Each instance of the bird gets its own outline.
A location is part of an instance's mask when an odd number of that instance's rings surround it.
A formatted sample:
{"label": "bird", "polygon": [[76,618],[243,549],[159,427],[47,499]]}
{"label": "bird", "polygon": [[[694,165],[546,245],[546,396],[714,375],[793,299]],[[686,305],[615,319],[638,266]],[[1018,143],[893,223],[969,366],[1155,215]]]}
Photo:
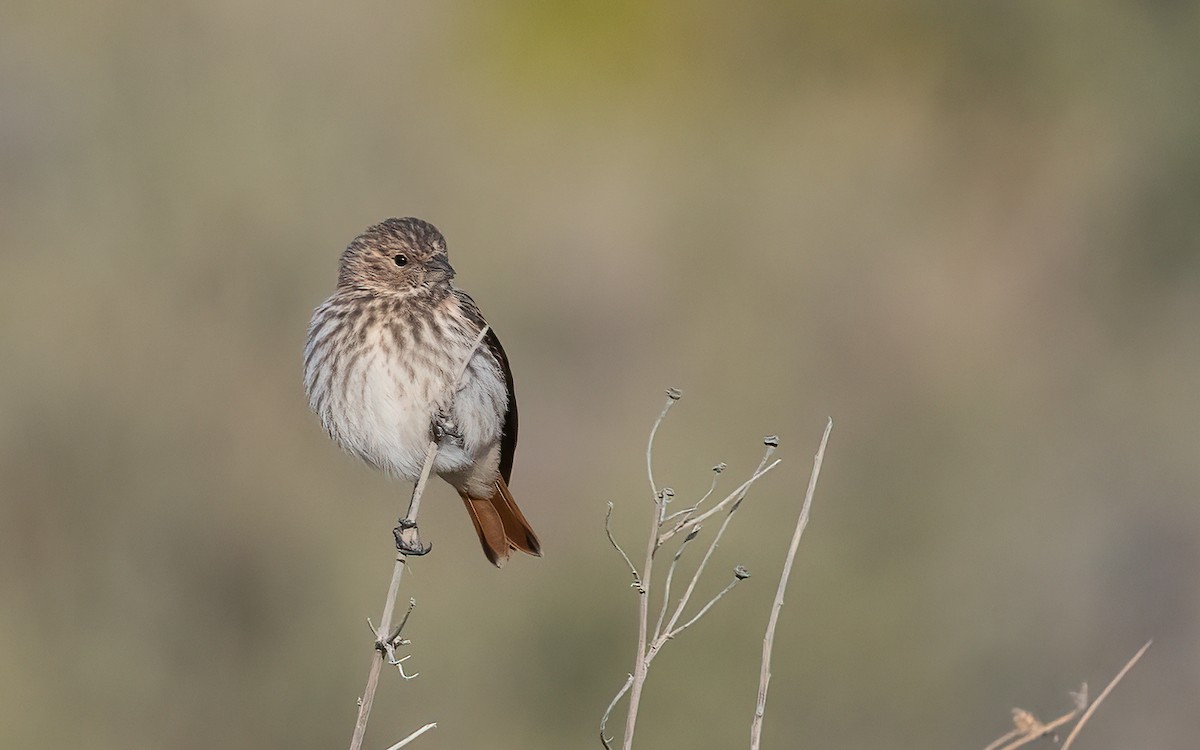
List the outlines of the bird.
{"label": "bird", "polygon": [[444,236],[434,225],[417,218],[390,218],[372,226],[352,240],[341,254],[335,292],[314,310],[308,328],[303,362],[305,391],[311,408],[334,441],[345,451],[390,476],[416,481],[421,473],[430,441],[438,443],[432,470],[458,491],[471,519],[487,560],[501,568],[514,550],[541,557],[541,543],[509,490],[518,432],[518,414],[511,367],[501,343],[472,298],[456,286]]}

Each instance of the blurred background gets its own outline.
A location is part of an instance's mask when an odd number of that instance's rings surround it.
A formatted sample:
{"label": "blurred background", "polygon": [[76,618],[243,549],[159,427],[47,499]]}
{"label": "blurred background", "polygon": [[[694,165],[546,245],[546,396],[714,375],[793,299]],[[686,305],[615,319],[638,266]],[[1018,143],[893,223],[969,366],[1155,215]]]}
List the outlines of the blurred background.
{"label": "blurred background", "polygon": [[1080,748],[1194,746],[1200,676],[1200,11],[1190,2],[781,3],[248,3],[225,0],[72,4],[4,1],[0,48],[0,747],[340,747],[348,742],[371,651],[365,617],[378,618],[392,564],[391,528],[410,491],[341,455],[306,408],[299,363],[309,313],[333,288],[338,253],[360,230],[388,216],[420,215],[444,230],[459,277],[493,322],[513,361],[522,417],[513,490],[544,541],[546,558],[489,568],[454,492],[437,482],[422,509],[422,534],[436,545],[402,587],[419,603],[410,623],[412,683],[385,672],[366,746],[383,748],[429,720],[441,724],[414,747],[593,748],[599,717],[632,666],[636,606],[627,571],[602,533],[606,501],[626,547],[639,550],[651,508],[643,468],[644,441],[669,385],[686,394],[660,432],[657,476],[686,500],[707,489],[712,464],[728,461],[727,488],[754,469],[765,433],[779,433],[784,462],[745,503],[696,597],[706,601],[739,562],[756,574],[654,662],[638,732],[640,748],[739,747],[747,741],[768,609],[825,418],[836,421],[820,487],[779,627],[765,747],[980,747],[1008,729],[1011,706],[1055,717],[1085,679],[1097,691],[1147,638],[1156,645],[1085,728]]}

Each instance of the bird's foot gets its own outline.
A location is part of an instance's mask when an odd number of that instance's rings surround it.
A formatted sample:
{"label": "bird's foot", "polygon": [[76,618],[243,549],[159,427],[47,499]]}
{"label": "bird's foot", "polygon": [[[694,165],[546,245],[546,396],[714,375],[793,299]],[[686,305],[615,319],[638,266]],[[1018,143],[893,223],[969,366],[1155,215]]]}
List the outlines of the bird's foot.
{"label": "bird's foot", "polygon": [[463,443],[463,437],[459,428],[446,411],[439,410],[433,420],[431,428],[435,441],[439,444],[452,444],[461,447]]}
{"label": "bird's foot", "polygon": [[432,544],[421,544],[417,523],[406,518],[402,518],[393,530],[397,550],[401,553],[408,556],[422,556],[429,553],[432,548]]}

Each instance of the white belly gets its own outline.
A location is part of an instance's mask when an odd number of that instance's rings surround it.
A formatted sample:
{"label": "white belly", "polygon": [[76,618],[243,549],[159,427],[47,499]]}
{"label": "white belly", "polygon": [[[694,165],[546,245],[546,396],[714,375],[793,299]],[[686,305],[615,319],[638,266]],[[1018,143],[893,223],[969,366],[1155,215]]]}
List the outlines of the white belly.
{"label": "white belly", "polygon": [[432,433],[431,428],[439,409],[447,412],[456,438],[441,441],[434,467],[435,474],[458,474],[480,461],[489,459],[500,439],[508,400],[507,385],[484,347],[476,351],[454,394],[448,379],[453,377],[473,341],[451,341],[454,372],[448,375],[449,368],[410,368],[384,354],[384,347],[367,346],[368,353],[356,361],[339,383],[333,384],[319,416],[329,431],[344,449],[389,474],[415,480],[420,472]]}

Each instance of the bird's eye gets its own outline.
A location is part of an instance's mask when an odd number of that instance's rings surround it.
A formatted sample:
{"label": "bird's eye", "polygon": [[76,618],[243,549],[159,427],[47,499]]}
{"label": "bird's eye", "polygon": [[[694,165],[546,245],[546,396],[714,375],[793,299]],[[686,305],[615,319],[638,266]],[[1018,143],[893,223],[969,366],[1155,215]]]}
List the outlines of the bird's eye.
{"label": "bird's eye", "polygon": [[403,254],[396,254],[393,259],[396,265],[400,267],[406,266],[409,262],[407,256]]}

